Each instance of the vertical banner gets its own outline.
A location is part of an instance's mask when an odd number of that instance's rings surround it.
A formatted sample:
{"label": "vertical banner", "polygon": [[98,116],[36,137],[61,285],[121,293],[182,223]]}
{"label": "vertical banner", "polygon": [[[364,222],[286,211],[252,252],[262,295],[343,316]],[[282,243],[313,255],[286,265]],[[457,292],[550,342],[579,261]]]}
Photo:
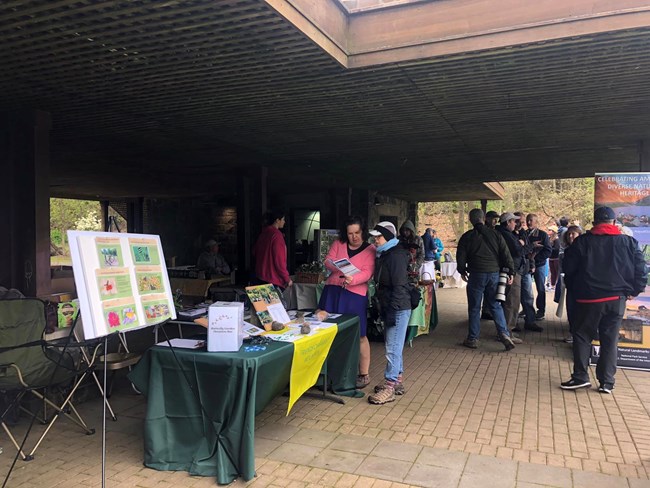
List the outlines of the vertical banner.
{"label": "vertical banner", "polygon": [[[595,207],[604,206],[612,207],[616,215],[616,224],[621,227],[622,232],[636,238],[645,257],[646,263],[650,263],[650,173],[609,173],[595,175]],[[621,367],[650,370],[650,286],[644,293],[627,302],[625,315],[620,328],[617,366]],[[595,341],[592,350],[592,363],[596,363],[599,355],[599,343]]]}

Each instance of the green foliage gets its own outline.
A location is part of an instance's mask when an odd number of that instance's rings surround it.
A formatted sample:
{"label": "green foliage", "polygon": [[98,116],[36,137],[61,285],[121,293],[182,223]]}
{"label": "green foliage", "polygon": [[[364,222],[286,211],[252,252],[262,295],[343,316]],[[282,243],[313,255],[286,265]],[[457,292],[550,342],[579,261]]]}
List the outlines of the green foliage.
{"label": "green foliage", "polygon": [[54,198],[50,198],[50,228],[51,240],[56,246],[66,248],[67,254],[67,230],[101,230],[101,223],[97,226],[97,222],[101,222],[101,211],[100,203],[96,201],[77,200]]}
{"label": "green foliage", "polygon": [[[488,201],[487,210],[493,210],[500,213],[507,211],[521,211],[527,213],[536,213],[539,218],[541,227],[545,227],[563,216],[567,216],[571,222],[584,226],[591,222],[593,213],[594,185],[594,177],[586,178],[520,181],[503,183],[505,194],[503,200]],[[470,202],[433,202],[421,203],[419,207],[420,216],[426,220],[427,216],[431,216],[447,218],[453,229],[456,240],[470,227],[466,217],[471,208],[480,207],[480,202],[472,201]]]}

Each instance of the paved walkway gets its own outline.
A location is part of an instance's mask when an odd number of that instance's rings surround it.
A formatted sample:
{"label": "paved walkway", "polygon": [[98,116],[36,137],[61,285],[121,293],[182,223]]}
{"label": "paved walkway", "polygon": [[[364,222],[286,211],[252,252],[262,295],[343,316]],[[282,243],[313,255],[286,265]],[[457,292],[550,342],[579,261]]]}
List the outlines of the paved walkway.
{"label": "paved walkway", "polygon": [[[537,487],[650,487],[650,373],[620,370],[614,395],[600,395],[595,389],[567,392],[559,389],[560,381],[570,376],[570,346],[562,342],[567,326],[548,313],[544,333],[523,333],[524,344],[507,354],[495,339],[494,325],[484,321],[480,348],[472,351],[459,345],[466,334],[466,308],[463,290],[444,289],[439,292],[440,326],[428,336],[417,338],[405,352],[407,394],[388,405],[370,406],[365,399],[347,399],[345,406],[314,399],[301,399],[288,417],[284,415],[287,398],[276,398],[257,419],[256,449],[258,477],[248,483],[236,482],[232,486],[325,487],[402,487],[406,486],[530,488]],[[215,479],[188,476],[186,472],[159,472],[142,467],[142,426],[145,403],[122,382],[111,400],[119,416],[118,422],[108,422],[108,462],[106,487],[214,487]],[[19,461],[7,487],[62,486],[101,486],[100,435],[85,436],[65,421],[60,421],[29,464]],[[79,406],[92,425],[101,428],[101,402],[94,398]],[[372,385],[381,378],[384,362],[382,344],[372,344]],[[0,439],[5,454],[0,455],[0,473],[6,473],[14,454],[4,435]]]}

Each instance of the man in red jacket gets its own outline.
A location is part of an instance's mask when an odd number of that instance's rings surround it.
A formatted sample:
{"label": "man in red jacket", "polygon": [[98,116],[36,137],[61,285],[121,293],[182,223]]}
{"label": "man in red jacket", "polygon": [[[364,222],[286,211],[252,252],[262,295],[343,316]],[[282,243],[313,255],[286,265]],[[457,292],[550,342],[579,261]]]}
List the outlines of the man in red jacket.
{"label": "man in red jacket", "polygon": [[598,338],[600,342],[600,353],[596,369],[596,376],[600,384],[598,392],[611,395],[616,370],[619,330],[625,310],[627,299],[637,296],[645,289],[647,277],[646,263],[636,240],[621,233],[615,224],[615,213],[610,207],[598,207],[594,213],[594,226],[589,232],[575,239],[574,243],[565,250],[563,268],[567,289],[571,291],[575,299],[575,325],[573,346],[574,366],[571,379],[560,384],[562,389],[571,390],[591,387],[588,371],[592,340]]}
{"label": "man in red jacket", "polygon": [[255,266],[256,278],[260,281],[266,283],[270,283],[283,289],[293,284],[291,279],[287,270],[287,249],[283,234],[279,231],[285,226],[285,214],[282,212],[270,212],[268,220],[270,224],[263,229],[258,238],[253,248],[253,256],[255,260]]}

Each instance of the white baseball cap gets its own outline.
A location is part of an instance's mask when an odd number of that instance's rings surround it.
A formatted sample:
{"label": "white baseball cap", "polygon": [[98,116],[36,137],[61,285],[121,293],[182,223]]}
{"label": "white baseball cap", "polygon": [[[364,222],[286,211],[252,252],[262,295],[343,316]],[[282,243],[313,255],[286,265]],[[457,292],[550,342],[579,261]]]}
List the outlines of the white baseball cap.
{"label": "white baseball cap", "polygon": [[374,236],[378,236],[382,235],[386,240],[391,240],[397,236],[397,231],[394,224],[388,221],[382,221],[377,224],[374,229],[369,231],[370,234]]}

